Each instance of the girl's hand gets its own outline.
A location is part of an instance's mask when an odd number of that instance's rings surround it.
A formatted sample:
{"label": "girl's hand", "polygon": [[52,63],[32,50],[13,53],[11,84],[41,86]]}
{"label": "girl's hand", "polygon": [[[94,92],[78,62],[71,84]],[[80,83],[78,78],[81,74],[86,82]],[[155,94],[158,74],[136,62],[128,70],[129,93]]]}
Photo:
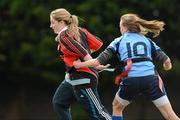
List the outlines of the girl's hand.
{"label": "girl's hand", "polygon": [[164,70],[166,70],[166,71],[171,69],[172,67],[171,61],[169,57],[163,64]]}
{"label": "girl's hand", "polygon": [[74,61],[73,64],[75,68],[89,67],[95,67],[99,65],[99,62],[95,59],[89,59],[91,60],[87,60],[83,62],[82,62],[79,60]]}
{"label": "girl's hand", "polygon": [[109,67],[111,65],[109,64],[105,65],[99,65],[96,67],[95,68],[100,71],[102,71],[104,69]]}
{"label": "girl's hand", "polygon": [[74,61],[73,64],[75,68],[79,68],[81,63],[82,63],[79,58],[78,60]]}

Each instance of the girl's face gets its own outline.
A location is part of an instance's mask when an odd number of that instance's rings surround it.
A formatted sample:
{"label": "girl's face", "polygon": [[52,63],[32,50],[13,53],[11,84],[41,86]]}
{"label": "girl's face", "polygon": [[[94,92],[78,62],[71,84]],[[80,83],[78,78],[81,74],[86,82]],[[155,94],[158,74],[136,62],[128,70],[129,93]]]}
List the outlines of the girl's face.
{"label": "girl's face", "polygon": [[128,31],[127,27],[123,26],[122,24],[122,20],[121,20],[119,25],[121,34],[123,35],[124,33]]}
{"label": "girl's face", "polygon": [[64,25],[64,22],[63,21],[59,21],[55,20],[51,15],[50,18],[50,28],[51,28],[55,31],[53,32],[57,34],[63,29]]}

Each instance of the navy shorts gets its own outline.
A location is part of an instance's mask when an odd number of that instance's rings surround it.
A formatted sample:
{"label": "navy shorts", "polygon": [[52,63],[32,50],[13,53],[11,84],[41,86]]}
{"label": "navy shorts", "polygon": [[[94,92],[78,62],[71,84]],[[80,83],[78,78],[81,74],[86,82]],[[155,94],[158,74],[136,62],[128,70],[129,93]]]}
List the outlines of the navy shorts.
{"label": "navy shorts", "polygon": [[120,85],[119,91],[118,91],[116,95],[117,95],[121,98],[130,102],[130,101],[134,100],[137,96],[142,95],[147,99],[153,101],[165,95],[166,95],[166,93],[164,88],[163,83],[160,77],[161,76],[155,75],[148,75],[150,76],[136,77],[128,77],[124,79],[123,80]]}

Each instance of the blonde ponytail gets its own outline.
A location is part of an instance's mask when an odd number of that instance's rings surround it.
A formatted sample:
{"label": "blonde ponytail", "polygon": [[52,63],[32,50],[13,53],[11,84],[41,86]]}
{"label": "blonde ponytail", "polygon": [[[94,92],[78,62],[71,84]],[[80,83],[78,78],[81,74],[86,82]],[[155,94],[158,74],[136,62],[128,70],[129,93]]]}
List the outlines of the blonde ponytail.
{"label": "blonde ponytail", "polygon": [[127,27],[130,32],[135,32],[140,33],[144,35],[146,35],[148,33],[153,33],[153,37],[157,37],[160,33],[160,32],[164,30],[164,25],[166,24],[162,21],[154,20],[148,21],[141,18],[136,14],[126,14],[122,16],[121,15],[122,24]]}
{"label": "blonde ponytail", "polygon": [[139,23],[139,24],[141,31],[140,33],[145,34],[150,33],[148,32],[153,33],[153,37],[155,37],[159,36],[160,32],[164,30],[164,25],[166,24],[162,21],[154,20],[149,21],[141,19],[138,19],[140,20],[136,22]]}
{"label": "blonde ponytail", "polygon": [[71,15],[69,19],[68,30],[69,34],[72,34],[78,42],[79,40],[80,42],[80,35],[78,26],[79,24],[78,17],[74,15]]}

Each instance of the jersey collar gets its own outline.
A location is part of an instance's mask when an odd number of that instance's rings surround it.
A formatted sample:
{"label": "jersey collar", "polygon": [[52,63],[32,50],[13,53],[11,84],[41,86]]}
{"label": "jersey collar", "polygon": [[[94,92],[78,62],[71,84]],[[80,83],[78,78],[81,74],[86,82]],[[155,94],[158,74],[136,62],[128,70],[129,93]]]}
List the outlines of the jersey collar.
{"label": "jersey collar", "polygon": [[61,30],[58,34],[55,39],[58,43],[59,40],[59,37],[62,32],[68,29],[68,26],[66,26],[62,29]]}

